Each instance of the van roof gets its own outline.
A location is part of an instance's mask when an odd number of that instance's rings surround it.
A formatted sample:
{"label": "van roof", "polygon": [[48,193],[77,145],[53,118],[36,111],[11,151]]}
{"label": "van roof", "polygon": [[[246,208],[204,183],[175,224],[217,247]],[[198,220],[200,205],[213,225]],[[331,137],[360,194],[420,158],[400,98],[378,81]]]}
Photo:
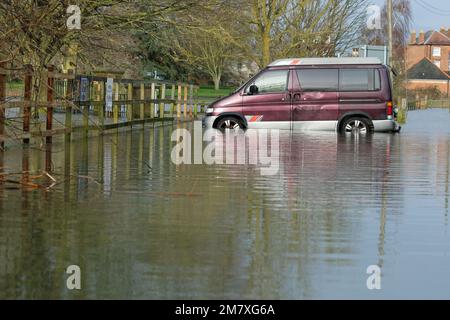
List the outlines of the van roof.
{"label": "van roof", "polygon": [[282,66],[309,65],[369,65],[373,65],[382,64],[378,58],[371,58],[349,57],[342,58],[297,58],[283,59],[277,60],[270,64],[269,67]]}

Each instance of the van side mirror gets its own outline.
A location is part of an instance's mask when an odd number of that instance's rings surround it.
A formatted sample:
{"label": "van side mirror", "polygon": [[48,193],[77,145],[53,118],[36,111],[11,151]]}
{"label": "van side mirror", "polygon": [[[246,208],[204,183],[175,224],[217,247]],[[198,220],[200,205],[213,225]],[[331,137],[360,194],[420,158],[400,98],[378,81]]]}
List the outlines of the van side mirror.
{"label": "van side mirror", "polygon": [[249,88],[249,93],[252,95],[258,94],[259,90],[257,86],[253,84],[253,86],[252,84]]}

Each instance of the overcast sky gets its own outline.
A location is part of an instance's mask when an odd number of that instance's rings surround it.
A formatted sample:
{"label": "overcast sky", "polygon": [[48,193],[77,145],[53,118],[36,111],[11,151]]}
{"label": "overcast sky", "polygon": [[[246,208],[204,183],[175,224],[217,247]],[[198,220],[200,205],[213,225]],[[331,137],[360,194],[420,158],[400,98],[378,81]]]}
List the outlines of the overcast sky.
{"label": "overcast sky", "polygon": [[[410,0],[413,8],[413,18],[412,29],[414,29],[418,32],[420,29],[424,29],[425,31],[433,29],[435,30],[439,30],[441,26],[446,26],[444,27],[450,28],[450,0]],[[387,2],[384,0],[372,0],[371,3],[382,5]]]}

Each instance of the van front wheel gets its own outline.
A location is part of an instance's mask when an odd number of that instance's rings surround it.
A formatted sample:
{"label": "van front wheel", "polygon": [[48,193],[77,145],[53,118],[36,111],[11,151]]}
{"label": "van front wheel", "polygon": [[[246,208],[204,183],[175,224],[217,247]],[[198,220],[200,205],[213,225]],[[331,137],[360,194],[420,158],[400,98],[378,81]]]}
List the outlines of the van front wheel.
{"label": "van front wheel", "polygon": [[228,130],[232,130],[245,129],[245,128],[241,121],[238,119],[234,117],[225,117],[219,121],[216,128],[222,131]]}
{"label": "van front wheel", "polygon": [[341,127],[341,133],[347,134],[364,135],[371,134],[375,131],[372,124],[368,119],[360,117],[352,117],[347,119],[343,122],[343,123]]}

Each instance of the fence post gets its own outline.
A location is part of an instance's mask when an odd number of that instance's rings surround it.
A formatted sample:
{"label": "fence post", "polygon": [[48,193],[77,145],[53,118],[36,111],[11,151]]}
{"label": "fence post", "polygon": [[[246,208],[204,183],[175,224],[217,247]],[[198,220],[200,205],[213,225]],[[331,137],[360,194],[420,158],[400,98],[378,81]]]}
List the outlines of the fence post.
{"label": "fence post", "polygon": [[155,108],[156,90],[155,83],[151,83],[151,94],[150,113],[150,117],[153,119],[155,116]]}
{"label": "fence post", "polygon": [[[26,65],[25,68],[24,94],[23,119],[23,130],[24,134],[29,134],[30,130],[31,105],[32,83],[32,77],[33,69],[31,65]],[[29,144],[30,140],[27,136],[23,139],[23,143],[28,144]]]}
{"label": "fence post", "polygon": [[145,118],[145,85],[142,81],[142,83],[140,83],[140,101],[141,99],[140,108],[140,120],[144,120]]}
{"label": "fence post", "polygon": [[90,106],[88,105],[84,105],[82,110],[83,122],[83,131],[84,135],[88,136],[89,126],[89,110]]}
{"label": "fence post", "polygon": [[106,100],[107,90],[107,79],[106,79],[102,81],[102,86],[103,92],[102,96],[103,102],[102,104],[99,104],[98,115],[99,119],[100,131],[100,135],[103,129],[105,116],[106,108],[106,104],[107,98]]}
{"label": "fence post", "polygon": [[[164,118],[165,107],[165,103],[166,102],[162,101],[159,106],[160,118]],[[166,94],[166,86],[167,85],[163,84],[161,86],[161,100],[165,100]]]}
{"label": "fence post", "polygon": [[74,72],[71,68],[68,72],[69,77],[67,86],[66,97],[65,119],[65,127],[69,129],[70,131],[68,136],[69,138],[72,130],[72,103],[74,103],[73,94],[73,88],[75,81],[75,80],[71,78],[74,76]]}
{"label": "fence post", "polygon": [[182,88],[180,84],[178,86],[178,95],[177,112],[177,118],[181,118],[181,111],[182,95]]}
{"label": "fence post", "polygon": [[5,106],[6,100],[6,76],[4,68],[6,67],[6,63],[4,62],[0,62],[0,140],[0,152],[4,150],[4,148],[5,144],[3,138],[4,140],[5,117],[6,111],[5,113],[6,104]]}
{"label": "fence post", "polygon": [[132,121],[133,119],[133,85],[134,84],[130,83],[128,85],[128,97],[129,103],[127,107],[127,121]]}
{"label": "fence post", "polygon": [[194,91],[194,117],[197,118],[198,108],[198,88],[196,87]]}
{"label": "fence post", "polygon": [[170,117],[173,117],[174,112],[175,108],[175,104],[174,99],[175,101],[175,91],[176,89],[175,84],[172,84],[171,93],[171,99],[173,102],[171,103],[170,112]]}
{"label": "fence post", "polygon": [[187,111],[188,95],[188,87],[189,86],[185,85],[184,90],[184,105],[183,110],[185,120],[187,117]]}
{"label": "fence post", "polygon": [[194,109],[193,100],[193,86],[191,83],[189,86],[189,115],[191,119],[193,116],[193,107]]}
{"label": "fence post", "polygon": [[46,128],[47,134],[46,139],[46,143],[50,144],[52,141],[51,131],[53,127],[53,113],[54,91],[54,67],[49,65],[48,70],[47,92],[47,103],[46,124]]}
{"label": "fence post", "polygon": [[119,113],[119,97],[120,99],[119,93],[120,89],[119,84],[119,82],[114,82],[114,90],[113,115],[113,123],[116,124],[118,123]]}
{"label": "fence post", "polygon": [[401,103],[401,108],[404,110],[408,109],[407,108],[407,100],[406,98],[402,98]]}

